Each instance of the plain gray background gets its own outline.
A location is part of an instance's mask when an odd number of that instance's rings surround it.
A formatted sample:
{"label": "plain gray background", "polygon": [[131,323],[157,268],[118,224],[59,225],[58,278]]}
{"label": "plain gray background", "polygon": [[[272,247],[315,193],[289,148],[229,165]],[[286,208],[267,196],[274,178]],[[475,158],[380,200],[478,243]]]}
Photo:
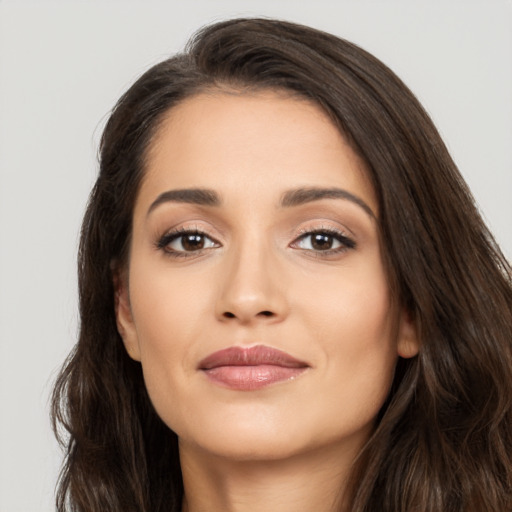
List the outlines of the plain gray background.
{"label": "plain gray background", "polygon": [[0,1],[0,460],[0,512],[48,512],[53,510],[53,493],[60,457],[48,423],[48,398],[55,372],[74,343],[77,331],[75,261],[79,226],[86,199],[96,173],[96,147],[106,115],[119,96],[140,73],[169,54],[180,49],[194,30],[209,22],[235,16],[264,15],[305,23],[352,40],[384,61],[411,87],[431,114],[473,192],[482,211],[509,259],[512,255],[512,2],[495,0],[467,1],[330,1],[220,0],[149,2],[50,2]]}

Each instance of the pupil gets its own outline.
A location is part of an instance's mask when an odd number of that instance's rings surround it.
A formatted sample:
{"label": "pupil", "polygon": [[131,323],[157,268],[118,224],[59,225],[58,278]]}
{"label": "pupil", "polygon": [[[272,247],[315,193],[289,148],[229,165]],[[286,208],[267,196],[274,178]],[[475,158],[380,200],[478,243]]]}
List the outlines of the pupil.
{"label": "pupil", "polygon": [[331,235],[321,234],[315,234],[312,238],[312,246],[314,249],[321,250],[327,250],[331,248],[332,246],[333,238]]}
{"label": "pupil", "polygon": [[204,239],[202,235],[191,234],[193,235],[186,235],[182,240],[182,245],[185,250],[190,251],[197,250],[203,248],[204,244]]}

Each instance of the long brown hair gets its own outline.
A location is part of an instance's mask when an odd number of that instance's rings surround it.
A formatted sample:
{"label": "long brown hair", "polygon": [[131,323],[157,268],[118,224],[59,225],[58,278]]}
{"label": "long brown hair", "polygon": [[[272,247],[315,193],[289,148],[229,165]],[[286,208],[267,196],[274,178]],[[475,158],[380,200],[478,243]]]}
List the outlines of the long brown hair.
{"label": "long brown hair", "polygon": [[314,101],[329,114],[347,140],[365,161],[379,201],[380,236],[394,298],[415,320],[421,342],[420,354],[411,360],[399,359],[391,393],[380,414],[376,430],[357,460],[351,479],[350,511],[355,512],[504,512],[512,509],[512,271],[481,219],[468,190],[431,120],[405,85],[381,62],[352,43],[313,29],[281,21],[262,19],[238,19],[207,26],[192,39],[185,51],[151,68],[124,94],[112,112],[101,141],[100,173],[89,200],[82,228],[79,255],[80,338],[55,384],[52,413],[55,431],[67,450],[57,493],[58,511],[103,512],[147,512],[180,511],[183,491],[176,436],[157,416],[145,391],[140,364],[128,358],[115,324],[113,272],[126,261],[134,203],[144,171],[146,151],[165,113],[186,97],[214,87],[285,90]]}

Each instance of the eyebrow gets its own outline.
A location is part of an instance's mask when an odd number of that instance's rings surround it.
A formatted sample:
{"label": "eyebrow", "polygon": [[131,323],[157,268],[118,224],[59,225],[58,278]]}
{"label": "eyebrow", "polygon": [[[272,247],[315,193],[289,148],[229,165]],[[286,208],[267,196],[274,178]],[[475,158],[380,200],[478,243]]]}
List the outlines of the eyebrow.
{"label": "eyebrow", "polygon": [[[361,198],[343,189],[335,188],[304,187],[286,191],[282,196],[280,202],[281,207],[288,208],[297,206],[324,199],[340,199],[347,200],[361,207],[372,219],[376,219],[375,213],[372,210]],[[191,189],[177,189],[164,192],[157,197],[150,206],[147,213],[148,216],[154,209],[160,205],[168,202],[172,202],[192,204],[204,206],[221,206],[221,199],[219,195],[216,191],[209,189],[193,188]]]}
{"label": "eyebrow", "polygon": [[343,189],[337,188],[325,188],[310,187],[306,188],[300,188],[288,191],[283,194],[280,202],[282,207],[293,207],[319,200],[326,199],[340,199],[347,200],[359,206],[374,220],[376,220],[376,216],[372,209],[359,197]]}
{"label": "eyebrow", "polygon": [[158,196],[149,207],[147,214],[148,215],[158,206],[164,203],[173,202],[193,204],[207,206],[219,206],[221,203],[220,197],[215,191],[207,189],[194,188],[192,189],[179,189],[166,191]]}

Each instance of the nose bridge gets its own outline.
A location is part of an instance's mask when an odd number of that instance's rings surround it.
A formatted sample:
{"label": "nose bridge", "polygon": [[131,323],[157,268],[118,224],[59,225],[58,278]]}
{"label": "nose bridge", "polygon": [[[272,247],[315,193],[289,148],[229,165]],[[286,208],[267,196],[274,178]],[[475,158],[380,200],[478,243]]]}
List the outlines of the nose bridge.
{"label": "nose bridge", "polygon": [[286,303],[279,277],[277,255],[273,249],[271,242],[255,231],[243,233],[245,234],[231,247],[226,270],[223,277],[220,297],[218,307],[218,314],[223,318],[235,318],[244,323],[252,321],[258,318],[279,318],[283,316],[286,310]]}

